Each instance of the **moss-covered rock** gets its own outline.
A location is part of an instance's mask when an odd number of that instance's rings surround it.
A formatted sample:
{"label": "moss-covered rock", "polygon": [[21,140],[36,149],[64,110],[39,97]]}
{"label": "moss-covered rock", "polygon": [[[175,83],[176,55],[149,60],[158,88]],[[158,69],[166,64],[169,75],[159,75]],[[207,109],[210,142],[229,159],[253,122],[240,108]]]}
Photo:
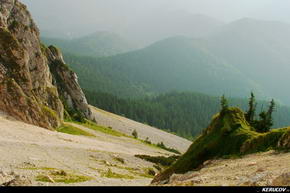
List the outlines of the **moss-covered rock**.
{"label": "moss-covered rock", "polygon": [[269,149],[277,149],[282,147],[287,148],[289,143],[288,138],[290,128],[275,129],[267,133],[263,133],[263,134],[255,132],[250,126],[245,119],[244,112],[238,108],[229,108],[222,114],[215,115],[209,127],[204,130],[203,134],[196,139],[185,154],[175,163],[165,171],[157,175],[152,182],[153,183],[168,180],[171,175],[175,173],[185,173],[191,170],[198,168],[204,161],[215,158],[232,155],[242,155],[261,151],[265,151]]}

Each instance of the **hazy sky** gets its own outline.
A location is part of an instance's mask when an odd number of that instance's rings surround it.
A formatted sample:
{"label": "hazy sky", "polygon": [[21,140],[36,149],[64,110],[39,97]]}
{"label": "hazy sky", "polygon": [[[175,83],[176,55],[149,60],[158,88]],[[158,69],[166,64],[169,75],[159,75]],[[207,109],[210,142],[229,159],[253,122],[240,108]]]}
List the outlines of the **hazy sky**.
{"label": "hazy sky", "polygon": [[278,20],[290,23],[290,0],[20,0],[26,4],[34,17],[41,30],[75,31],[91,32],[101,30],[108,30],[120,28],[132,23],[136,23],[140,19],[151,15],[158,17],[159,13],[180,10],[195,14],[202,14],[210,16],[223,21],[227,22],[246,17],[270,20]]}

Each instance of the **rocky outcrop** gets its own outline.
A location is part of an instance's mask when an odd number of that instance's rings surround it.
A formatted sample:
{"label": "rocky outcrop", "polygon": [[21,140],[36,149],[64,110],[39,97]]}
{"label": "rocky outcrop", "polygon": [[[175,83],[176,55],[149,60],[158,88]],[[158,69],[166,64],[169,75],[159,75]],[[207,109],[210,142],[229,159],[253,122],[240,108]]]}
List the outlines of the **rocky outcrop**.
{"label": "rocky outcrop", "polygon": [[284,134],[280,139],[278,142],[278,147],[284,149],[290,149],[290,130]]}
{"label": "rocky outcrop", "polygon": [[50,46],[50,47],[46,49],[46,53],[53,78],[53,84],[58,88],[58,92],[68,114],[79,113],[83,116],[89,119],[92,119],[92,113],[89,107],[85,96],[80,86],[79,86],[77,74],[72,71],[67,65],[64,61],[61,51],[54,46]]}
{"label": "rocky outcrop", "polygon": [[[53,84],[53,77],[50,70],[49,63],[54,62],[52,57],[47,57],[46,47],[42,46],[39,37],[39,31],[25,6],[17,0],[0,0],[0,111],[3,111],[18,119],[28,123],[51,129],[59,126],[63,118],[64,108],[60,98],[58,84]],[[89,119],[89,112],[86,112],[85,106],[88,105],[83,98],[78,100],[79,104],[72,107],[76,108],[81,107],[80,111],[84,111],[84,113]],[[73,101],[77,100],[79,96],[85,97],[79,88],[69,93]],[[74,79],[70,80],[67,71],[63,73],[67,76],[64,82],[76,86],[78,82]]]}

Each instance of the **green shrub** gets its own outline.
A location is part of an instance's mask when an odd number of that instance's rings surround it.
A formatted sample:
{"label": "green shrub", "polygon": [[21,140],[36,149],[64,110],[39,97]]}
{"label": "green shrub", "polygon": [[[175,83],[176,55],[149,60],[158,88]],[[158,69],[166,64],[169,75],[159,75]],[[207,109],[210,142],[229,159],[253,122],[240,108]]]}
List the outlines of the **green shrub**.
{"label": "green shrub", "polygon": [[136,140],[138,138],[138,134],[136,130],[135,129],[132,133],[132,135]]}
{"label": "green shrub", "polygon": [[141,155],[135,155],[135,157],[151,162],[159,165],[167,167],[172,165],[180,156],[175,156],[175,155],[168,157],[161,156],[157,156]]}
{"label": "green shrub", "polygon": [[168,151],[171,152],[178,154],[181,154],[179,151],[173,148],[166,147],[163,142],[159,143],[158,142],[157,147],[158,147]]}

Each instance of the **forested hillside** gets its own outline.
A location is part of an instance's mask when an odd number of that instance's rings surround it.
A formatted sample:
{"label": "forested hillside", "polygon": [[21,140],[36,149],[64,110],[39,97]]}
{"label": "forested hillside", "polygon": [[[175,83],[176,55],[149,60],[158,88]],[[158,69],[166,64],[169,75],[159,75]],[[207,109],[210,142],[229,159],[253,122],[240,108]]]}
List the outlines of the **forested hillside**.
{"label": "forested hillside", "polygon": [[245,97],[252,89],[259,96],[266,96],[263,90],[258,84],[247,77],[236,68],[226,62],[221,58],[215,56],[206,49],[202,47],[198,44],[199,40],[194,40],[184,37],[174,37],[156,43],[146,48],[132,52],[109,57],[98,58],[88,57],[81,57],[70,54],[65,54],[65,59],[78,74],[80,79],[80,83],[84,89],[101,92],[108,92],[123,97],[132,97],[164,93],[172,91],[190,91],[203,93],[218,96],[225,93],[230,96]]}
{"label": "forested hillside", "polygon": [[[76,56],[70,54],[66,54],[66,60],[71,64],[73,69],[79,74],[81,84],[86,89],[116,94],[123,97],[142,96],[162,93],[174,90],[199,92],[216,96],[225,93],[230,96],[239,97],[245,97],[247,93],[253,90],[259,98],[263,97],[268,98],[274,98],[285,104],[290,104],[290,100],[288,96],[290,92],[287,85],[290,80],[288,74],[290,70],[289,44],[290,38],[290,25],[282,22],[274,22],[249,19],[243,19],[221,26],[216,30],[201,39],[196,39],[181,36],[168,38],[157,42],[143,49],[113,56],[99,58],[97,59],[93,57],[89,58]],[[71,50],[65,49],[65,53]]]}
{"label": "forested hillside", "polygon": [[[165,94],[155,97],[149,97],[141,99],[122,99],[110,94],[85,91],[89,103],[100,108],[132,119],[171,132],[176,133],[177,135],[191,139],[201,132],[201,130],[207,127],[210,122],[213,115],[220,111],[220,98],[197,93],[186,93],[184,92],[180,93],[176,92]],[[288,126],[290,123],[290,108],[285,106],[278,105],[274,114],[274,128]],[[238,106],[245,110],[248,108],[248,99],[243,99],[233,98],[229,100],[232,105]],[[257,110],[259,111],[268,109],[269,103],[264,101],[258,102]]]}

